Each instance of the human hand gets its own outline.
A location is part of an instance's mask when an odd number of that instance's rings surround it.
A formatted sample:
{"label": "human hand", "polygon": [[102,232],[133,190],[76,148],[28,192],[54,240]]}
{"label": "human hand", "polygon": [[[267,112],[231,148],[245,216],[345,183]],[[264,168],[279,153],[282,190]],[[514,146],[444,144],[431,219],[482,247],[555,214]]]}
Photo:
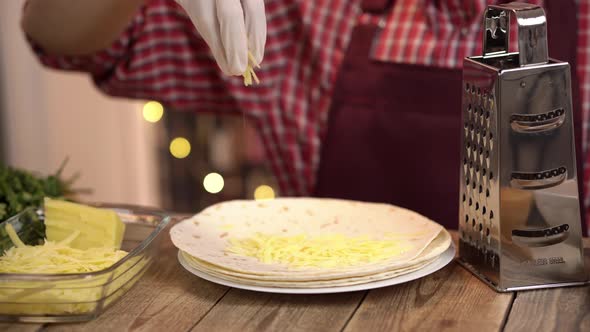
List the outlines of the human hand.
{"label": "human hand", "polygon": [[217,63],[224,73],[230,75],[245,75],[250,62],[250,66],[258,66],[263,58],[267,31],[264,0],[176,0],[185,10],[198,31],[210,48]]}

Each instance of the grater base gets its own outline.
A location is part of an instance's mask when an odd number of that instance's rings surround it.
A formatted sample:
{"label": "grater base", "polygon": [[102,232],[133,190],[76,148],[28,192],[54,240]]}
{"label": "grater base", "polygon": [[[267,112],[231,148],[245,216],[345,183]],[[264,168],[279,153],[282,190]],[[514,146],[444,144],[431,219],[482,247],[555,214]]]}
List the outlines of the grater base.
{"label": "grater base", "polygon": [[504,293],[527,290],[545,289],[549,288],[570,287],[590,285],[590,280],[574,282],[555,283],[524,286],[516,287],[502,288],[498,285],[489,280],[486,276],[482,274],[470,264],[460,258],[457,258],[456,261],[475,276],[497,292]]}

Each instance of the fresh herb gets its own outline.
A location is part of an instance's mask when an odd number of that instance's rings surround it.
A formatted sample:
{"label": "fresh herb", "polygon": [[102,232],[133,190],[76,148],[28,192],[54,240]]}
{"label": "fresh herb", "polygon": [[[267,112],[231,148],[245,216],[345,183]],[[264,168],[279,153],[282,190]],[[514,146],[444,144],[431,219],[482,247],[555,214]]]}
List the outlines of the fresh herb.
{"label": "fresh herb", "polygon": [[18,214],[0,223],[0,256],[7,250],[14,246],[14,244],[7,233],[6,226],[8,224],[12,225],[18,236],[26,245],[40,245],[45,237],[45,225],[38,213],[36,208],[28,208]]}
{"label": "fresh herb", "polygon": [[[10,222],[17,232],[19,237],[27,244],[34,244],[42,240],[45,236],[45,226],[36,214],[36,210],[42,206],[44,197],[64,199],[75,192],[71,190],[71,186],[78,177],[79,173],[67,180],[62,180],[62,173],[69,159],[65,159],[55,174],[47,176],[38,175],[28,171],[14,168],[4,165],[0,165],[0,255],[13,245],[5,230],[5,221]],[[22,212],[24,215],[13,217]]]}

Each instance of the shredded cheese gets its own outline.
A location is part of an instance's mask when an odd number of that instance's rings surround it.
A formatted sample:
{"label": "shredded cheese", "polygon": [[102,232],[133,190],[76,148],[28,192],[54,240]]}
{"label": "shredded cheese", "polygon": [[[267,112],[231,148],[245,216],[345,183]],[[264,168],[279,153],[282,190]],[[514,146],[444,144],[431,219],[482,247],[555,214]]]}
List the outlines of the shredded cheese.
{"label": "shredded cheese", "polygon": [[260,261],[268,264],[275,263],[284,264],[291,267],[314,267],[327,268],[352,266],[364,263],[371,263],[380,261],[400,255],[412,248],[409,243],[399,240],[373,240],[365,236],[355,237],[349,237],[338,234],[310,237],[306,235],[281,236],[258,233],[252,237],[239,239],[233,238],[229,240],[229,245],[226,251],[232,254],[256,258]]}
{"label": "shredded cheese", "polygon": [[243,75],[244,80],[244,84],[245,86],[249,86],[253,84],[253,80],[257,84],[261,83],[260,82],[253,68],[256,67],[256,68],[260,68],[260,66],[256,64],[254,57],[251,52],[248,52],[248,62],[246,70]]}
{"label": "shredded cheese", "polygon": [[77,249],[69,247],[68,244],[72,242],[80,232],[75,232],[67,238],[62,241],[57,243],[46,241],[43,245],[35,246],[29,246],[24,244],[17,235],[12,225],[8,224],[6,228],[8,234],[15,246],[6,251],[3,256],[0,256],[0,273],[31,273],[35,274],[82,273],[97,271],[108,268],[125,256],[127,252],[108,247],[87,249]]}
{"label": "shredded cheese", "polygon": [[[106,306],[121,296],[136,283],[140,274],[145,272],[144,266],[151,260],[144,257],[133,257],[112,272],[90,278],[59,281],[55,282],[47,281],[32,282],[28,281],[10,280],[3,282],[3,286],[0,290],[0,312],[4,314],[48,315],[81,314],[96,312],[100,305]],[[22,242],[12,225],[7,224],[5,228],[9,237],[15,246],[6,251],[0,258],[0,273],[57,274],[92,272],[106,269],[128,254],[124,251],[110,247],[86,249],[79,249],[68,247],[81,233],[78,229],[59,242],[46,241],[42,246],[29,246]]]}

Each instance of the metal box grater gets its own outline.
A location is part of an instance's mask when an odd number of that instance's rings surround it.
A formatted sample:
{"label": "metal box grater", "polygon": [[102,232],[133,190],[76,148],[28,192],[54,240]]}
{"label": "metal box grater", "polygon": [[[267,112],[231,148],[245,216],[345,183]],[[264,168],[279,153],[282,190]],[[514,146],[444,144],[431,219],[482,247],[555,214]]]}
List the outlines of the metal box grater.
{"label": "metal box grater", "polygon": [[[487,6],[484,16],[483,56],[464,58],[462,116],[464,129],[462,134],[459,231],[459,262],[499,292],[585,284],[588,279],[584,263],[577,179],[569,64],[548,58],[545,12],[539,6],[516,2],[508,4]],[[515,16],[518,29],[518,52],[509,53],[510,16]]]}

